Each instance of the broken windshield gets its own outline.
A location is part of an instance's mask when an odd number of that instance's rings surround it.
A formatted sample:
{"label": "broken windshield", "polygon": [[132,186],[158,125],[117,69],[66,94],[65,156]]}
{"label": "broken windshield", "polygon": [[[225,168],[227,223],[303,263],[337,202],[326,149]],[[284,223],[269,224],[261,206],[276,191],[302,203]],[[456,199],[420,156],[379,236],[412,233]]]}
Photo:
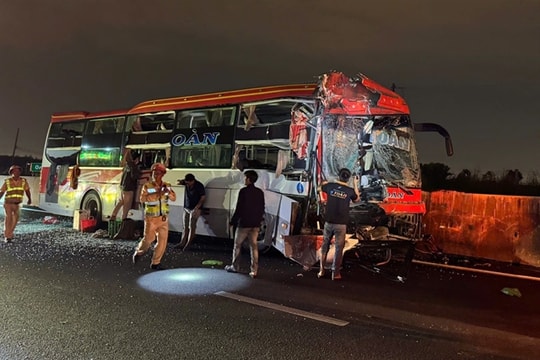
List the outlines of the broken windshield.
{"label": "broken windshield", "polygon": [[421,185],[418,159],[409,117],[405,115],[379,116],[353,116],[328,114],[324,116],[321,129],[323,152],[322,170],[327,178],[336,178],[340,168],[348,168],[354,173],[361,175],[371,176],[378,179],[382,179],[391,184],[417,188]]}

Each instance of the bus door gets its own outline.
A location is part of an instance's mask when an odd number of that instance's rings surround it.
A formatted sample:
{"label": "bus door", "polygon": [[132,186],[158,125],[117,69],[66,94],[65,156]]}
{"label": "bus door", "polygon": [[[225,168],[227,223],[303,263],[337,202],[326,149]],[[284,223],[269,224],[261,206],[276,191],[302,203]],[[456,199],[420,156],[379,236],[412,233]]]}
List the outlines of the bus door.
{"label": "bus door", "polygon": [[[59,122],[51,124],[47,137],[41,176],[40,193],[40,205],[47,210],[52,211],[56,210],[59,200],[60,189],[66,184],[69,177],[68,171],[70,167],[76,164],[81,147],[81,142],[85,124],[83,120],[78,121],[64,122]],[[61,204],[59,208],[65,208],[67,204]],[[69,210],[66,214],[70,215]]]}

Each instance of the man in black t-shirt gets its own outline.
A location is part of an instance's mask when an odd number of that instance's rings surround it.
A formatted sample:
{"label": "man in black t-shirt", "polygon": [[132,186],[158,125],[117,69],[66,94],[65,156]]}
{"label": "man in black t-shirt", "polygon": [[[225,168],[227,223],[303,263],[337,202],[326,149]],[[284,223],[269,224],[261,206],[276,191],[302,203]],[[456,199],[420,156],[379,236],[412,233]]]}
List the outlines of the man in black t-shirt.
{"label": "man in black t-shirt", "polygon": [[193,174],[188,173],[185,176],[184,180],[180,180],[179,184],[185,186],[184,199],[184,212],[183,231],[182,238],[179,244],[174,247],[177,248],[182,248],[182,250],[186,250],[189,246],[195,236],[197,223],[199,217],[201,213],[201,209],[204,203],[206,197],[204,185],[200,181],[196,180]]}
{"label": "man in black t-shirt", "polygon": [[239,269],[239,260],[241,252],[241,246],[246,239],[249,243],[251,260],[249,277],[257,278],[258,266],[258,247],[257,240],[262,221],[264,220],[265,206],[264,191],[254,185],[258,178],[258,174],[252,170],[248,170],[244,172],[244,183],[246,186],[240,190],[235,210],[229,224],[233,229],[236,227],[233,250],[232,263],[225,267],[225,271],[237,273]]}
{"label": "man in black t-shirt", "polygon": [[356,202],[360,201],[360,196],[358,188],[358,177],[354,176],[354,183],[353,188],[348,186],[348,182],[351,176],[351,172],[348,169],[344,168],[339,171],[339,180],[330,184],[324,180],[321,185],[320,190],[327,194],[327,201],[325,215],[325,223],[324,228],[323,243],[321,247],[320,270],[317,276],[320,278],[324,276],[325,272],[324,266],[326,262],[329,249],[330,242],[333,236],[335,237],[335,250],[332,268],[332,280],[341,280],[340,268],[343,256],[343,250],[345,242],[346,230],[349,217],[349,207],[351,201]]}

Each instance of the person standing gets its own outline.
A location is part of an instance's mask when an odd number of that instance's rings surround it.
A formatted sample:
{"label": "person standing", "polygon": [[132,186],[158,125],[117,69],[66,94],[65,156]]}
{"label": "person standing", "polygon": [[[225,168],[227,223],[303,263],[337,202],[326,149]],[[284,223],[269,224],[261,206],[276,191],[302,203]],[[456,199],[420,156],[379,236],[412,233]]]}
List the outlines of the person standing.
{"label": "person standing", "polygon": [[30,188],[26,179],[19,177],[23,169],[17,165],[12,165],[9,169],[9,173],[12,177],[6,178],[0,190],[0,200],[5,194],[4,205],[5,212],[4,227],[4,241],[8,243],[12,242],[14,235],[14,231],[19,219],[20,205],[23,200],[24,194],[26,194],[28,201],[28,205],[32,204]]}
{"label": "person standing", "polygon": [[121,207],[122,209],[122,220],[126,219],[133,204],[134,196],[137,189],[138,181],[141,174],[139,166],[139,161],[140,155],[136,153],[133,155],[131,149],[127,149],[122,160],[123,170],[120,185],[122,191],[120,200],[116,205],[109,220],[114,221]]}
{"label": "person standing", "polygon": [[265,206],[264,192],[253,184],[259,179],[257,173],[251,169],[244,172],[244,183],[246,186],[240,190],[235,211],[229,224],[232,228],[236,227],[232,260],[232,264],[225,267],[225,271],[237,273],[239,269],[239,260],[242,243],[248,238],[250,248],[251,262],[250,271],[249,275],[253,278],[257,277],[258,269],[258,247],[257,240],[262,221],[264,220]]}
{"label": "person standing", "polygon": [[323,242],[321,247],[320,268],[317,275],[319,279],[325,275],[325,265],[332,237],[335,237],[334,256],[332,266],[332,280],[341,280],[341,275],[340,271],[343,255],[343,249],[345,244],[346,230],[349,217],[349,207],[351,201],[356,202],[360,201],[360,194],[358,188],[358,177],[354,176],[354,188],[348,187],[348,182],[351,176],[351,172],[345,168],[339,170],[339,180],[331,183],[324,181],[321,184],[320,190],[327,194],[327,201],[325,213],[325,222],[323,236]]}
{"label": "person standing", "polygon": [[179,244],[176,245],[175,248],[180,248],[184,251],[189,247],[195,237],[198,218],[200,217],[202,207],[206,198],[205,188],[203,184],[195,178],[193,174],[189,173],[185,175],[184,180],[179,180],[179,185],[185,185],[184,200],[184,207],[183,230],[182,238]]}
{"label": "person standing", "polygon": [[136,263],[148,250],[153,242],[158,240],[154,250],[151,263],[151,269],[158,270],[163,270],[164,268],[161,264],[161,260],[165,252],[167,244],[169,227],[168,219],[169,211],[169,201],[176,201],[176,195],[170,183],[163,181],[163,177],[166,172],[166,167],[160,163],[154,163],[151,168],[153,180],[148,182],[143,185],[140,197],[140,202],[144,204],[145,211],[144,226],[144,237],[139,243],[132,257],[133,263]]}

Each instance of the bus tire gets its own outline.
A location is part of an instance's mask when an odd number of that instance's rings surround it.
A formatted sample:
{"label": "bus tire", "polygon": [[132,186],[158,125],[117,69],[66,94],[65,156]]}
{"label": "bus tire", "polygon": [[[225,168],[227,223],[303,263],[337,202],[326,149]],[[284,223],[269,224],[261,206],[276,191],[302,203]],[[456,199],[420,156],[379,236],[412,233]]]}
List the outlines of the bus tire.
{"label": "bus tire", "polygon": [[90,216],[97,220],[97,227],[99,227],[102,221],[102,204],[99,195],[94,191],[89,191],[84,197],[81,204],[81,210],[85,210],[88,211]]}

